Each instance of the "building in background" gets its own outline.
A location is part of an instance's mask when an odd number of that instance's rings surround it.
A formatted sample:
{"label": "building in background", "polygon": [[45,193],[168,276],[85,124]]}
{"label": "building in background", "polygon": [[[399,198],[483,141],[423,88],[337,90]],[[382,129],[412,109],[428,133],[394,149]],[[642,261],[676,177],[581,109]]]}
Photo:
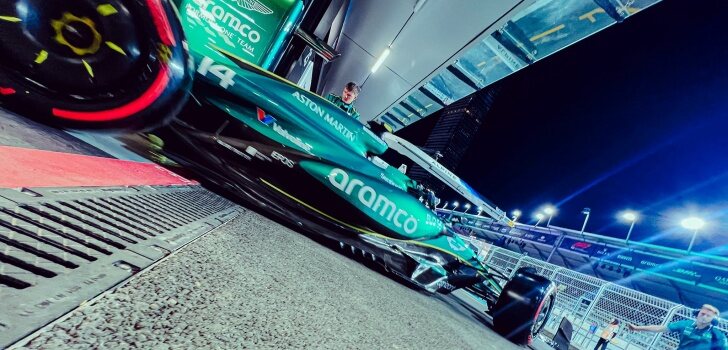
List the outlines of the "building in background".
{"label": "building in background", "polygon": [[[445,107],[442,111],[436,124],[422,149],[436,159],[448,169],[455,172],[462,159],[476,135],[485,118],[492,106],[498,91],[498,87],[494,87],[481,90]],[[418,165],[412,165],[408,174],[413,179],[438,192],[444,190],[444,185],[435,179],[424,169]]]}

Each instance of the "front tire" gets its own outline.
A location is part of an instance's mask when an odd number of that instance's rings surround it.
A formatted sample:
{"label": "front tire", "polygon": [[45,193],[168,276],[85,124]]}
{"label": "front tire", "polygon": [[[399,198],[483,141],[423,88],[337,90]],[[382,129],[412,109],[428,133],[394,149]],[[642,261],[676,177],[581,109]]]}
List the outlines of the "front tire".
{"label": "front tire", "polygon": [[505,286],[497,301],[492,314],[495,331],[512,342],[521,345],[529,345],[534,337],[542,330],[549,318],[555,302],[555,295],[556,289],[554,283],[542,276],[536,274],[532,268],[520,268],[515,275]]}
{"label": "front tire", "polygon": [[58,127],[75,129],[134,130],[149,129],[165,123],[177,113],[186,99],[192,80],[192,71],[181,25],[171,0],[10,0],[0,2],[0,71],[0,102],[3,107],[26,117]]}

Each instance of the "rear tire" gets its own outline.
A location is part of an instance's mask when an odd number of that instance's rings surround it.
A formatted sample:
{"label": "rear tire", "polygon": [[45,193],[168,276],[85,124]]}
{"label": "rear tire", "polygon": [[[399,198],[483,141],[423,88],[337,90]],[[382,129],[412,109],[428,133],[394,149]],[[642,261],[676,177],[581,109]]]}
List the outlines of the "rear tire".
{"label": "rear tire", "polygon": [[11,0],[0,2],[0,77],[0,104],[9,110],[44,123],[63,128],[116,130],[125,129],[149,129],[163,124],[176,114],[185,101],[192,81],[192,71],[181,25],[170,0]]}
{"label": "rear tire", "polygon": [[492,313],[495,331],[512,342],[521,345],[529,345],[534,337],[541,331],[549,319],[555,300],[555,285],[543,276],[537,275],[533,269],[527,268],[521,268],[516,273],[514,277],[507,283],[499,297]]}

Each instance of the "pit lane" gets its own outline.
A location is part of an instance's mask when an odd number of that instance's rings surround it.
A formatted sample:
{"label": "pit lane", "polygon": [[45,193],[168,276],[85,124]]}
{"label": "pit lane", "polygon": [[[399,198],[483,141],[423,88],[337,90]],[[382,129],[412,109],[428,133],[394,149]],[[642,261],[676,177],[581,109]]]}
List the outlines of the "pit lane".
{"label": "pit lane", "polygon": [[489,329],[482,318],[450,297],[434,297],[412,289],[381,274],[302,235],[248,210],[226,225],[211,232],[171,257],[90,305],[84,306],[42,332],[23,347],[33,349],[106,348],[111,349],[243,348],[260,349],[318,348],[325,349],[357,348],[422,349],[518,349]]}

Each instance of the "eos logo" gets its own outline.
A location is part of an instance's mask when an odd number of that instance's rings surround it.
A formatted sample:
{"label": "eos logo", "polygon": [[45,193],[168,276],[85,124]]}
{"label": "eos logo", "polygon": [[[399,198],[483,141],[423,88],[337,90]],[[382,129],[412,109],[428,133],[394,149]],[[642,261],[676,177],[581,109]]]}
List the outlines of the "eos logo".
{"label": "eos logo", "polygon": [[274,150],[271,154],[272,158],[277,160],[279,161],[290,168],[294,168],[295,163],[283,155],[275,151]]}
{"label": "eos logo", "polygon": [[395,227],[402,228],[406,233],[411,234],[417,231],[418,223],[416,218],[403,209],[399,209],[396,204],[385,196],[377,193],[375,189],[367,185],[359,179],[350,177],[348,173],[342,169],[334,168],[329,173],[328,178],[331,184],[336,188],[350,196],[355,192],[357,186],[362,186],[357,190],[355,195],[359,202],[393,224]]}

